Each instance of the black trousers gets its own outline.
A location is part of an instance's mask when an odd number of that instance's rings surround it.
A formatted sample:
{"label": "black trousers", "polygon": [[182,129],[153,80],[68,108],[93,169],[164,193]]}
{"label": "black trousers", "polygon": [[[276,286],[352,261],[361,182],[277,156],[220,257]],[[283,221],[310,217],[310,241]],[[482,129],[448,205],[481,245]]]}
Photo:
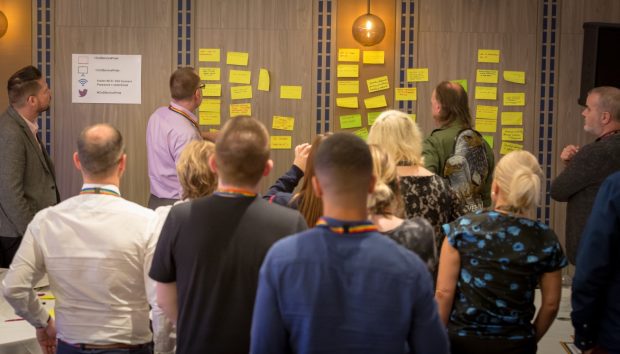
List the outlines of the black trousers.
{"label": "black trousers", "polygon": [[148,204],[148,208],[149,208],[153,210],[161,206],[172,205],[178,200],[174,199],[160,198],[152,194],[151,193],[149,199]]}
{"label": "black trousers", "polygon": [[477,337],[469,336],[464,337],[450,334],[451,354],[478,354],[482,353],[489,354],[535,354],[537,351],[537,343],[535,338],[532,338],[520,340],[496,339],[482,339]]}
{"label": "black trousers", "polygon": [[9,268],[10,265],[21,243],[22,237],[0,237],[0,268]]}

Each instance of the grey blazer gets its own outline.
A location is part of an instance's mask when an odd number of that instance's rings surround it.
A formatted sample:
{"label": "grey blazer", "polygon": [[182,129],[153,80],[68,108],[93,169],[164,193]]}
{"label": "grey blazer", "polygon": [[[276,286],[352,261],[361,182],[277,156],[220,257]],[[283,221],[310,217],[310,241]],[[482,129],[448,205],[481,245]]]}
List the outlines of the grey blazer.
{"label": "grey blazer", "polygon": [[60,200],[55,178],[53,165],[49,156],[23,119],[10,105],[6,112],[0,115],[0,236],[7,237],[22,237],[28,224],[39,210],[57,204]]}

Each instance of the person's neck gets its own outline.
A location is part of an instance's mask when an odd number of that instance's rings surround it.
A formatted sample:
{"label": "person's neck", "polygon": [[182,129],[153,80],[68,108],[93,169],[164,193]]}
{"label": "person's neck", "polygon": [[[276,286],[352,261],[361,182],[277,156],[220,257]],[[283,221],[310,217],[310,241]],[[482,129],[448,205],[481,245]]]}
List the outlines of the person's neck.
{"label": "person's neck", "polygon": [[194,112],[197,107],[196,106],[193,102],[192,100],[174,100],[173,98],[172,102],[179,106],[180,106],[191,112]]}
{"label": "person's neck", "polygon": [[33,111],[33,110],[26,106],[25,106],[18,108],[13,106],[13,109],[23,117],[29,121],[33,123],[35,122],[38,116],[38,113]]}
{"label": "person's neck", "polygon": [[493,205],[493,210],[499,213],[504,214],[510,214],[515,215],[521,217],[527,217],[527,213],[528,212],[524,211],[517,213],[512,213],[508,210],[509,206],[509,204],[504,200],[502,195],[500,193],[496,198],[495,202]]}
{"label": "person's neck", "polygon": [[365,206],[365,201],[362,203],[334,203],[328,200],[323,197],[323,215],[327,217],[343,221],[357,221],[368,220],[368,212]]}
{"label": "person's neck", "polygon": [[606,136],[616,131],[619,131],[620,129],[620,123],[616,123],[618,124],[609,124],[605,126],[601,134],[599,134],[598,138]]}
{"label": "person's neck", "polygon": [[224,182],[220,181],[218,183],[218,187],[217,189],[221,191],[224,190],[240,190],[258,194],[259,188],[258,189],[258,184],[255,186],[247,186],[228,184]]}
{"label": "person's neck", "polygon": [[109,185],[113,185],[117,187],[118,188],[120,188],[120,178],[116,176],[109,176],[105,177],[95,178],[85,175],[83,175],[83,183],[86,184],[94,184]]}

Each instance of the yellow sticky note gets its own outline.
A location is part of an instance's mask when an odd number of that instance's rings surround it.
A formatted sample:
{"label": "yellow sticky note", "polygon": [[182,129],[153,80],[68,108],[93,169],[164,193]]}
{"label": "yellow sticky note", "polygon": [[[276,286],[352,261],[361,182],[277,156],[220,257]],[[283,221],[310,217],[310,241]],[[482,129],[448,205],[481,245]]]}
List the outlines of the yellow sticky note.
{"label": "yellow sticky note", "polygon": [[366,64],[384,64],[384,51],[364,51],[363,54],[363,63]]}
{"label": "yellow sticky note", "polygon": [[503,102],[504,106],[525,106],[525,93],[520,92],[522,93],[504,93],[503,96]]}
{"label": "yellow sticky note", "polygon": [[369,132],[367,128],[365,127],[362,128],[357,130],[353,132],[353,134],[361,138],[365,141],[367,141]]}
{"label": "yellow sticky note", "polygon": [[460,79],[462,80],[451,80],[451,82],[457,83],[462,86],[465,92],[468,92],[468,81],[464,79]]}
{"label": "yellow sticky note", "polygon": [[199,112],[199,124],[202,125],[220,125],[220,112]]}
{"label": "yellow sticky note", "polygon": [[339,64],[337,67],[337,77],[340,78],[355,78],[359,77],[359,65],[357,64]]}
{"label": "yellow sticky note", "polygon": [[350,115],[343,115],[339,117],[341,130],[342,129],[355,128],[361,127],[362,125],[361,114],[354,114]]}
{"label": "yellow sticky note", "polygon": [[413,101],[417,100],[417,89],[415,88],[395,88],[395,101]]}
{"label": "yellow sticky note", "polygon": [[500,61],[500,50],[483,49],[479,49],[478,52],[478,62],[483,63],[499,63]]}
{"label": "yellow sticky note", "polygon": [[290,136],[271,136],[270,139],[270,148],[274,150],[291,149],[292,145],[292,137]]}
{"label": "yellow sticky note", "polygon": [[503,77],[505,81],[515,83],[521,84],[525,84],[525,72],[521,71],[504,71],[503,73]]}
{"label": "yellow sticky note", "polygon": [[239,104],[230,104],[230,115],[231,117],[244,116],[251,116],[251,104],[249,103],[243,103]]}
{"label": "yellow sticky note", "polygon": [[247,52],[227,52],[227,61],[226,63],[230,65],[234,65],[247,66],[248,64],[248,60],[249,56]]}
{"label": "yellow sticky note", "polygon": [[356,97],[340,97],[336,99],[336,102],[338,107],[347,108],[358,108],[358,98]]}
{"label": "yellow sticky note", "polygon": [[490,147],[493,148],[494,146],[494,136],[490,135],[482,135],[483,139],[487,142]]}
{"label": "yellow sticky note", "polygon": [[220,97],[221,95],[221,84],[205,84],[204,88],[202,90],[202,94],[203,96],[212,97]]}
{"label": "yellow sticky note", "polygon": [[337,93],[340,94],[359,94],[359,82],[358,80],[352,81],[348,81],[338,80],[338,84]]}
{"label": "yellow sticky note", "polygon": [[199,62],[220,62],[220,49],[216,48],[200,48],[199,51]]}
{"label": "yellow sticky note", "polygon": [[338,61],[341,62],[359,62],[360,50],[355,48],[340,48],[338,52]]}
{"label": "yellow sticky note", "polygon": [[497,130],[497,119],[487,118],[476,118],[475,121],[475,129],[480,132],[495,133]]}
{"label": "yellow sticky note", "polygon": [[377,118],[381,113],[382,112],[368,112],[367,115],[368,126],[372,126],[375,122]]}
{"label": "yellow sticky note", "polygon": [[229,82],[231,83],[246,84],[250,84],[251,80],[251,71],[241,70],[230,70],[229,73]]}
{"label": "yellow sticky note", "polygon": [[243,99],[251,99],[252,97],[252,86],[248,85],[245,85],[241,86],[236,86],[230,87],[231,97],[232,100]]}
{"label": "yellow sticky note", "polygon": [[410,69],[407,69],[407,81],[410,82],[427,82],[429,81],[428,74],[428,68],[414,68]]}
{"label": "yellow sticky note", "polygon": [[200,68],[199,69],[199,75],[201,80],[206,81],[219,81],[220,79],[220,68],[210,67],[202,67]]}
{"label": "yellow sticky note", "polygon": [[480,100],[496,100],[497,98],[497,87],[476,86],[475,89],[475,99]]}
{"label": "yellow sticky note", "polygon": [[507,142],[502,142],[500,152],[500,154],[505,155],[513,151],[518,151],[523,149],[523,145],[515,143]]}
{"label": "yellow sticky note", "polygon": [[523,128],[502,128],[502,140],[505,141],[523,141],[523,138],[524,132]]}
{"label": "yellow sticky note", "polygon": [[389,83],[387,75],[367,80],[367,85],[369,94],[370,93],[375,92],[387,89],[389,89]]}
{"label": "yellow sticky note", "polygon": [[289,86],[283,85],[281,86],[280,87],[280,98],[283,99],[295,99],[300,100],[302,97],[302,86]]}
{"label": "yellow sticky note", "polygon": [[482,118],[497,119],[498,108],[497,106],[493,106],[477,105],[476,108],[476,113],[475,117],[478,118]]}
{"label": "yellow sticky note", "polygon": [[476,82],[481,83],[498,83],[498,70],[478,69],[476,71]]}
{"label": "yellow sticky note", "polygon": [[274,129],[292,131],[294,128],[294,117],[278,116],[273,116],[272,127]]}
{"label": "yellow sticky note", "polygon": [[270,77],[269,73],[267,69],[263,69],[261,68],[259,72],[258,89],[260,91],[270,91]]}
{"label": "yellow sticky note", "polygon": [[418,121],[417,120],[417,115],[413,113],[412,114],[408,114],[409,118],[414,122]]}
{"label": "yellow sticky note", "polygon": [[203,99],[199,107],[199,111],[216,112],[220,112],[221,108],[220,107],[221,100],[219,99]]}
{"label": "yellow sticky note", "polygon": [[502,112],[501,115],[501,124],[504,125],[522,125],[523,123],[523,112]]}
{"label": "yellow sticky note", "polygon": [[385,95],[379,95],[381,96],[377,96],[364,99],[365,106],[367,109],[380,108],[387,107],[387,103]]}

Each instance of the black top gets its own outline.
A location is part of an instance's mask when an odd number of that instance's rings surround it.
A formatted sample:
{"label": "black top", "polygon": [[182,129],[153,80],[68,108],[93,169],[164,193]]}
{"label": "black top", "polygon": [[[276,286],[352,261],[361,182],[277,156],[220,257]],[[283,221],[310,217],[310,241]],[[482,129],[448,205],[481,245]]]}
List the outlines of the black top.
{"label": "black top", "polygon": [[177,353],[249,353],[251,320],[260,266],[270,246],[279,239],[306,229],[306,223],[302,216],[294,210],[271,204],[258,197],[226,196],[215,194],[173,207],[163,227],[149,275],[154,280],[165,283],[176,282],[177,287],[179,312],[177,326]]}
{"label": "black top", "polygon": [[409,220],[405,220],[400,225],[393,229],[382,233],[401,245],[415,253],[419,256],[429,269],[430,273],[434,275],[437,269],[438,260],[437,253],[437,249],[435,243],[434,230],[428,221],[422,218],[416,217]]}

